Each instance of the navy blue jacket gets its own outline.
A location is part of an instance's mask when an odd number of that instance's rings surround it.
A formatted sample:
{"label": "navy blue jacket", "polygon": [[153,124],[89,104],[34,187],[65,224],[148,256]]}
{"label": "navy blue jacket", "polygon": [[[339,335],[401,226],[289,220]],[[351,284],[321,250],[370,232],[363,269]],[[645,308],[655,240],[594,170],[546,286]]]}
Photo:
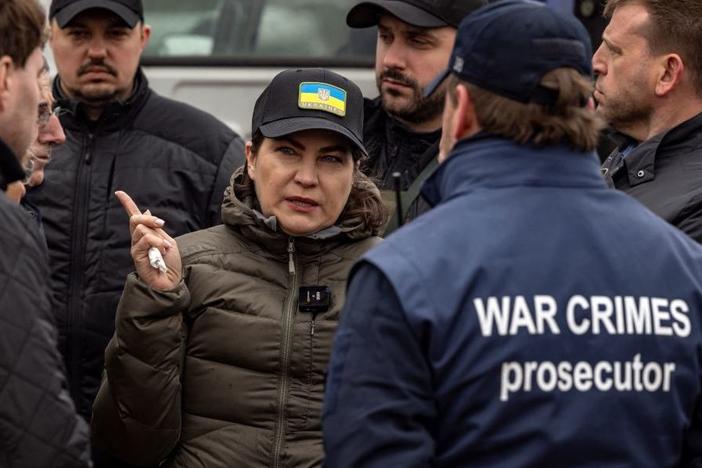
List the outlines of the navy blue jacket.
{"label": "navy blue jacket", "polygon": [[539,149],[484,135],[462,142],[428,182],[423,193],[436,207],[400,230],[364,257],[354,270],[330,365],[323,423],[328,467],[597,467],[671,467],[694,461],[699,447],[697,404],[701,392],[702,336],[702,248],[625,194],[606,189],[594,154],[575,153],[564,146]]}

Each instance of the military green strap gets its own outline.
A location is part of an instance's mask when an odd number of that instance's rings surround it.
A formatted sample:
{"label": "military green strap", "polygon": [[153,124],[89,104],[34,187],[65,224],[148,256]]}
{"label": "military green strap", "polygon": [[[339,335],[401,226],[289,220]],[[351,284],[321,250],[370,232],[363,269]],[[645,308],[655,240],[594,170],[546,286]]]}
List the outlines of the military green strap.
{"label": "military green strap", "polygon": [[[406,221],[411,208],[420,195],[421,189],[425,180],[431,176],[438,166],[438,160],[434,157],[415,179],[406,191],[402,191],[400,197],[402,204],[403,215]],[[385,235],[389,234],[398,228],[398,219],[394,201],[395,197],[395,192],[390,190],[383,191],[383,198],[392,216],[386,226]]]}

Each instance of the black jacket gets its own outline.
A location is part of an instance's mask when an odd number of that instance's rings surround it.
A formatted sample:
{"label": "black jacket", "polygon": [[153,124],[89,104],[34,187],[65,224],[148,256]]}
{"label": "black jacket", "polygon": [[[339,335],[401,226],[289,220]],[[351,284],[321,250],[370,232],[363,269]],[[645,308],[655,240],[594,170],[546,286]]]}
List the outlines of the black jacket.
{"label": "black jacket", "polygon": [[655,213],[699,242],[702,242],[702,113],[666,132],[660,134],[637,145],[626,157],[622,157],[622,152],[628,147],[637,143],[631,140],[624,141],[605,161],[602,166],[602,171],[609,186],[623,191],[637,199]]}
{"label": "black jacket", "polygon": [[60,334],[60,349],[66,361],[70,389],[80,413],[88,418],[100,382],[104,350],[114,331],[115,312],[127,274],[132,270],[128,217],[113,193],[117,190],[127,191],[143,211],[147,209],[167,222],[165,228],[173,237],[220,223],[220,206],[225,188],[234,169],[244,163],[243,142],[235,133],[214,117],[192,107],[159,96],[149,88],[145,76],[138,74],[133,96],[126,102],[110,104],[98,122],[89,122],[81,104],[67,100],[61,93],[59,83],[54,83],[54,93],[60,106],[70,110],[60,118],[68,140],[54,151],[52,162],[46,167],[46,181],[28,194],[29,201],[41,208],[50,255],[52,303]]}
{"label": "black jacket", "polygon": [[393,189],[392,173],[397,172],[401,174],[402,190],[406,190],[427,165],[436,158],[438,151],[438,144],[441,134],[440,130],[428,133],[415,133],[390,116],[382,108],[380,97],[372,100],[365,99],[364,106],[364,143],[369,154],[368,160],[364,163],[363,172],[374,180],[381,190],[388,190]]}
{"label": "black jacket", "polygon": [[25,177],[25,173],[21,165],[10,148],[0,139],[0,191],[4,192],[9,184],[21,180]]}
{"label": "black jacket", "polygon": [[[90,467],[89,454],[88,427],[77,414],[67,390],[63,366],[57,347],[57,335],[51,314],[47,281],[48,267],[35,221],[26,213],[0,193],[0,245],[2,249],[0,257],[0,468],[49,468]],[[11,150],[0,140],[0,179],[10,182],[23,172]]]}
{"label": "black jacket", "polygon": [[385,233],[388,234],[397,227],[397,220],[395,202],[393,173],[400,173],[404,219],[412,219],[431,208],[419,197],[419,190],[423,181],[432,173],[436,166],[441,130],[428,133],[417,133],[410,130],[384,111],[380,97],[371,100],[364,99],[364,144],[370,157],[363,163],[362,171],[378,185],[391,215],[390,221]]}

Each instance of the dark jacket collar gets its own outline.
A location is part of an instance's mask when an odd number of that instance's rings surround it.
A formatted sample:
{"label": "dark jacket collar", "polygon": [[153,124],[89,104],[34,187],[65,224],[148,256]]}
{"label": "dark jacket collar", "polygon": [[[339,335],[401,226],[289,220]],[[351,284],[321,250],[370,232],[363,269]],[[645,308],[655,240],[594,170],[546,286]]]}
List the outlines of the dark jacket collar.
{"label": "dark jacket collar", "polygon": [[91,122],[88,118],[84,108],[84,104],[77,100],[66,97],[61,88],[59,75],[53,82],[53,93],[58,105],[68,111],[62,119],[62,125],[70,129],[75,128],[83,128],[89,126],[99,127],[103,130],[112,131],[122,129],[132,125],[136,114],[141,109],[148,99],[150,92],[147,79],[140,68],[135,77],[134,90],[131,96],[124,102],[116,101],[108,104],[97,122]]}
{"label": "dark jacket collar", "polygon": [[482,132],[473,137],[459,142],[448,158],[427,181],[423,188],[422,195],[433,206],[452,197],[480,188],[495,188],[517,186],[543,186],[568,187],[607,188],[600,174],[599,163],[594,152],[577,152],[564,145],[542,147],[520,144]]}
{"label": "dark jacket collar", "polygon": [[24,179],[25,175],[24,169],[11,148],[0,138],[0,190],[5,191],[7,187],[7,185],[13,182]]}
{"label": "dark jacket collar", "polygon": [[[689,145],[702,145],[702,112],[694,117],[673,128],[642,142],[627,155],[624,161],[630,186],[632,187],[651,180],[655,178],[655,165],[657,158],[663,158],[678,154]],[[619,145],[620,152],[633,141],[629,138]]]}
{"label": "dark jacket collar", "polygon": [[[225,225],[237,231],[244,237],[253,242],[262,246],[265,251],[277,256],[282,254],[287,255],[288,242],[291,237],[278,228],[276,217],[267,218],[261,213],[259,204],[255,194],[255,189],[252,182],[243,185],[245,165],[236,170],[232,176],[230,186],[226,189],[222,206],[222,219]],[[363,218],[350,216],[345,209],[340,218],[335,225],[314,234],[295,238],[298,252],[308,255],[316,255],[322,252],[331,250],[341,244],[368,238],[377,234],[366,224]],[[382,206],[378,189],[373,186],[378,202],[378,207]]]}

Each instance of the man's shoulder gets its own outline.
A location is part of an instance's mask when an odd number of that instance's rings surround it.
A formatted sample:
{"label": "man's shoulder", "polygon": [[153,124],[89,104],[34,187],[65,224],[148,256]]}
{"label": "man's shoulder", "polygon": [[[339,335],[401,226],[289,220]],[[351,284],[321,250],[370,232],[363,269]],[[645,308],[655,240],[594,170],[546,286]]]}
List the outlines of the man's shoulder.
{"label": "man's shoulder", "polygon": [[136,117],[134,124],[135,129],[175,144],[206,158],[219,160],[230,146],[236,142],[243,144],[240,136],[225,124],[212,115],[185,103],[161,96],[152,91],[145,104]]}
{"label": "man's shoulder", "polygon": [[222,135],[232,139],[238,136],[233,130],[213,115],[186,103],[162,96],[152,90],[149,97],[137,118],[137,122],[142,126],[149,126],[176,133],[184,132],[193,134]]}
{"label": "man's shoulder", "polygon": [[421,270],[425,270],[431,267],[436,249],[440,249],[442,244],[436,243],[434,239],[444,237],[443,232],[454,224],[442,216],[437,218],[428,212],[407,224],[376,245],[362,257],[364,261],[372,264],[390,276],[403,278],[411,282],[410,278]]}
{"label": "man's shoulder", "polygon": [[0,255],[0,264],[14,265],[12,270],[19,270],[17,263],[22,255],[21,262],[25,263],[32,259],[37,262],[41,262],[43,249],[39,231],[36,223],[24,209],[8,200],[4,195],[0,195],[0,242],[3,246],[3,255]]}
{"label": "man's shoulder", "polygon": [[4,195],[0,195],[0,236],[4,236],[8,234],[15,234],[19,235],[25,233],[32,233],[32,227],[30,223],[33,221],[28,213],[18,205],[8,200]]}

